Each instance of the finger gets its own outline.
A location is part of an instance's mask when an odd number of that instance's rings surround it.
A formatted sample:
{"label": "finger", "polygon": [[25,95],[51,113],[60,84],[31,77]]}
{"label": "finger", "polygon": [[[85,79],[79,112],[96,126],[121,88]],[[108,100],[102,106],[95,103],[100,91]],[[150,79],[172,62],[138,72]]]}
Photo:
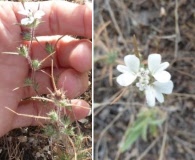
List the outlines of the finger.
{"label": "finger", "polygon": [[[69,36],[66,36],[59,41],[58,42],[56,48],[56,53],[54,54],[55,60],[53,61],[58,63],[58,66],[65,67],[70,67],[80,72],[86,72],[90,70],[92,65],[92,45],[90,41],[85,39],[80,40],[76,39],[73,38]],[[47,57],[48,55],[45,50],[45,46],[46,42],[47,42],[55,46],[56,42],[59,38],[59,36],[54,36],[50,37],[40,37],[38,38],[39,42],[33,42],[31,51],[31,55],[32,59],[37,59],[41,61]],[[46,59],[42,65],[43,68],[51,66],[51,57]]]}
{"label": "finger", "polygon": [[[44,11],[46,13],[45,14],[42,19],[43,23],[40,24],[36,31],[36,35],[77,35],[91,38],[92,36],[92,9],[91,5],[81,5],[74,3],[64,1],[62,2],[48,1],[46,2],[41,2],[37,3],[35,2],[25,3],[25,6],[32,9],[34,11],[38,10],[37,9],[39,4],[40,4],[40,9]],[[17,17],[17,19],[22,19],[22,15],[21,15],[17,13],[19,10],[23,10],[23,8],[21,4],[15,8]]]}
{"label": "finger", "polygon": [[71,102],[74,107],[73,107],[71,112],[69,111],[67,111],[67,112],[69,116],[72,120],[78,120],[84,118],[90,114],[91,113],[91,109],[89,105],[86,101],[77,99],[73,99],[72,101],[71,99]]}
{"label": "finger", "polygon": [[[76,42],[71,42],[69,43],[70,45],[66,47],[67,46],[63,45],[64,42],[62,41],[59,48],[59,54],[57,54],[58,58],[58,63],[59,61],[60,66],[65,66],[63,67],[69,66],[73,67],[75,69],[80,72],[85,72],[90,70],[92,66],[92,46],[91,42],[84,40],[80,40],[80,42],[79,43],[75,41]],[[65,54],[68,53],[70,54]]]}
{"label": "finger", "polygon": [[[56,75],[56,76],[53,77],[58,77],[56,86],[64,91],[65,91],[66,97],[70,99],[74,98],[80,95],[86,91],[88,87],[88,74],[86,73],[80,73],[72,69],[61,69],[59,70],[54,71]],[[37,72],[35,76],[35,81],[37,82],[38,86],[38,91],[39,95],[46,94],[50,93],[49,92],[48,87],[52,92],[54,87],[52,83],[49,71],[49,69],[47,69],[44,71],[48,73],[48,74],[41,72]],[[25,87],[23,93],[23,98],[31,97],[35,95],[35,92],[33,88],[31,87]]]}
{"label": "finger", "polygon": [[[38,125],[49,122],[48,121],[48,120],[32,118],[33,117],[27,117],[28,115],[33,116],[38,116],[43,118],[44,117],[48,117],[47,112],[48,114],[50,110],[54,109],[53,105],[48,107],[48,105],[44,106],[43,104],[39,103],[30,103],[28,104],[23,104],[19,106],[16,112],[24,115],[15,115],[15,120],[14,118],[12,129],[21,127]],[[72,108],[72,112],[68,112],[68,117],[69,115],[72,120],[78,120],[83,118],[87,116],[90,112],[90,108],[88,103],[83,100],[74,99],[76,100],[72,100],[71,102],[73,106]],[[74,106],[75,105],[77,106]],[[80,106],[82,107],[79,107]]]}
{"label": "finger", "polygon": [[58,87],[63,89],[67,91],[67,97],[72,98],[74,98],[80,95],[85,92],[88,87],[88,74],[86,73],[81,73],[74,71],[76,70],[69,69],[67,70],[65,70],[60,76],[58,82]]}

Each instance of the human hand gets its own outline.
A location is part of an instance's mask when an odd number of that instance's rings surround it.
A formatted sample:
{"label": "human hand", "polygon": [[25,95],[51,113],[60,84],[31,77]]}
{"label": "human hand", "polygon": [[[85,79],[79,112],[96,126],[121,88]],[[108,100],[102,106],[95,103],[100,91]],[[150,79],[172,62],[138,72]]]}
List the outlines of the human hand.
{"label": "human hand", "polygon": [[[21,114],[36,115],[45,116],[52,107],[45,107],[42,103],[34,101],[21,102],[21,99],[35,95],[33,89],[28,87],[22,87],[26,78],[31,74],[31,71],[29,65],[24,57],[14,55],[2,54],[2,52],[15,52],[17,47],[21,44],[22,40],[20,33],[25,29],[18,25],[14,25],[15,22],[20,22],[22,15],[18,14],[18,11],[23,9],[22,4],[14,2],[0,2],[0,62],[0,136],[15,128],[32,125],[36,125],[40,123],[40,119],[31,118],[17,115],[4,108],[7,107]],[[41,60],[48,55],[40,45],[44,46],[46,41],[54,45],[58,38],[56,35],[76,35],[88,38],[92,38],[92,8],[88,5],[80,5],[68,2],[56,2],[53,1],[49,2],[40,2],[40,9],[46,12],[42,19],[43,22],[36,29],[35,34],[39,40],[40,44],[36,42],[32,42],[31,57],[33,59],[37,59]],[[86,39],[79,40],[66,36],[57,43],[56,51],[54,60],[59,68],[55,71],[59,73],[59,78],[56,86],[63,89],[67,93],[67,97],[71,99],[80,95],[88,88],[88,72],[91,68],[92,54],[91,56],[92,49],[91,42]],[[36,80],[39,84],[39,94],[49,93],[47,87],[52,88],[51,79],[45,74],[41,72],[36,72]],[[85,107],[73,107],[74,115],[76,119],[84,118],[89,112],[89,105],[83,100],[74,99],[70,103],[83,106]],[[43,63],[42,67],[45,71],[50,73],[51,63],[49,60]],[[30,2],[30,8],[36,11],[38,6],[38,2]],[[12,90],[17,87],[21,87],[15,91]]]}

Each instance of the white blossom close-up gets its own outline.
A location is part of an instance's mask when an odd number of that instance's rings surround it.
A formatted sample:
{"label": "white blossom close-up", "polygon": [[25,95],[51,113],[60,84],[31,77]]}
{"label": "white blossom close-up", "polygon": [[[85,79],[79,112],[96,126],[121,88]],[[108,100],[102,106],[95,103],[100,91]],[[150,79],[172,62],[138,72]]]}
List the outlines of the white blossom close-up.
{"label": "white blossom close-up", "polygon": [[151,107],[155,106],[155,99],[156,99],[161,103],[165,102],[164,101],[164,97],[163,94],[171,94],[173,89],[173,83],[174,82],[170,81],[164,83],[156,81],[155,82],[149,85],[145,90],[146,100],[148,105]]}
{"label": "white blossom close-up", "polygon": [[117,77],[117,82],[122,86],[127,86],[133,83],[135,80],[137,78],[140,67],[140,60],[134,55],[128,55],[124,57],[125,66],[123,65],[119,65],[118,64],[117,69],[120,73],[121,72],[123,73]]}
{"label": "white blossom close-up", "polygon": [[167,62],[161,63],[161,55],[159,54],[150,54],[148,58],[148,68],[150,71],[152,75],[157,81],[162,82],[166,82],[170,80],[171,76],[169,72],[165,71],[164,71],[167,67],[168,69],[169,63]]}
{"label": "white blossom close-up", "polygon": [[125,65],[119,65],[117,66],[117,70],[122,73],[122,74],[118,76],[116,80],[119,85],[124,86],[128,86],[135,82],[140,91],[144,91],[145,93],[147,102],[149,106],[154,106],[155,104],[155,99],[157,99],[160,103],[164,102],[164,98],[163,94],[168,94],[172,93],[173,87],[173,82],[169,79],[171,79],[171,76],[169,72],[165,71],[165,69],[169,66],[169,62],[165,62],[161,63],[161,55],[159,54],[150,54],[148,57],[148,67],[143,67],[140,62],[139,58],[134,55],[128,55],[124,57],[124,59]]}
{"label": "white blossom close-up", "polygon": [[33,13],[30,9],[26,9],[26,10],[19,11],[18,13],[22,15],[27,16],[25,18],[21,19],[21,25],[31,25],[36,21],[34,20],[40,19],[46,14],[41,10],[37,10],[37,11]]}

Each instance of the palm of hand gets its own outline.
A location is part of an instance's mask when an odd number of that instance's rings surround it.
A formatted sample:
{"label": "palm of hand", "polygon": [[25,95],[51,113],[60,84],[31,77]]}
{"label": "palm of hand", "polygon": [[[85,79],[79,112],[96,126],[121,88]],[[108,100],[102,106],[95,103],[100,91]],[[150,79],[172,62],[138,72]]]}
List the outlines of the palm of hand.
{"label": "palm of hand", "polygon": [[[34,119],[27,118],[19,116],[4,108],[7,107],[19,113],[35,115],[39,114],[40,110],[39,106],[31,102],[29,103],[21,103],[21,99],[32,96],[33,94],[33,90],[27,87],[23,87],[25,79],[31,74],[31,70],[26,59],[23,57],[15,55],[0,54],[0,77],[1,81],[0,86],[0,129],[0,137],[10,130],[14,128],[30,125],[34,125],[36,123]],[[21,43],[21,27],[17,25],[13,25],[13,22],[17,22],[17,17],[15,13],[14,14],[14,9],[10,7],[12,5],[3,5],[7,7],[6,8],[1,5],[0,14],[1,15],[0,19],[1,23],[0,28],[0,41],[1,43],[0,48],[0,52],[14,52]],[[73,98],[87,89],[88,78],[86,73],[84,73],[90,69],[90,62],[87,62],[88,66],[83,69],[83,73],[78,72],[73,69],[68,69],[68,65],[64,70],[64,65],[60,71],[61,75],[64,75],[66,71],[67,77],[62,79],[58,86],[62,87],[73,93],[68,96],[71,98]],[[46,76],[38,74],[37,78],[39,82],[43,85],[41,91],[43,94],[46,90],[46,86],[50,86],[48,87],[51,88],[50,79]],[[81,87],[74,86],[77,89],[70,89],[68,84],[63,85],[62,80],[69,82],[70,80],[72,84],[77,84],[75,79],[81,79],[79,82]],[[88,109],[81,114],[77,117],[78,119],[86,116],[88,112]],[[70,68],[74,68],[74,67],[69,61]],[[88,106],[86,102],[82,102],[84,106]],[[16,87],[21,87],[17,90],[13,91]],[[80,44],[82,43],[79,41],[73,43]],[[82,69],[80,66],[75,66],[77,68]],[[56,40],[51,39],[52,42]],[[87,41],[87,47],[89,44]],[[9,15],[9,18],[6,16]],[[70,78],[66,78],[69,76]]]}

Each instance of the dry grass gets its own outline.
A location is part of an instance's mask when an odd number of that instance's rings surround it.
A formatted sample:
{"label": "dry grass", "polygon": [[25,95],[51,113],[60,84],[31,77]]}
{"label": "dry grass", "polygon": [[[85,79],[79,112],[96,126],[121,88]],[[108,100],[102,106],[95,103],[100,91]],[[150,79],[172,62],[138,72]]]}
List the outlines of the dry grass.
{"label": "dry grass", "polygon": [[[94,67],[95,71],[95,77],[94,82],[95,90],[94,95],[96,108],[94,113],[95,117],[94,121],[95,133],[95,160],[110,159],[117,159],[130,160],[138,159],[151,160],[185,160],[192,160],[195,156],[194,148],[195,144],[195,131],[194,118],[195,112],[194,108],[195,100],[195,53],[194,36],[195,32],[194,13],[193,7],[195,4],[192,0],[187,1],[183,0],[168,1],[140,0],[134,1],[100,0],[95,2],[94,18],[95,28],[95,63]],[[116,64],[121,64],[125,55],[129,54],[133,54],[133,34],[137,38],[139,49],[145,59],[151,53],[159,53],[163,56],[163,61],[169,61],[171,65],[168,70],[172,75],[172,79],[174,83],[174,92],[171,96],[167,96],[164,104],[158,106],[168,113],[168,121],[161,128],[156,138],[150,136],[147,142],[140,140],[135,143],[132,149],[122,154],[117,155],[118,151],[118,147],[123,137],[129,121],[133,122],[136,116],[144,101],[144,96],[139,94],[136,89],[132,87],[124,91],[115,83],[115,77],[120,74],[115,70]],[[115,51],[117,59],[111,63],[106,62]],[[117,96],[117,101],[111,105],[111,103]],[[120,94],[123,92],[122,97]]]}

